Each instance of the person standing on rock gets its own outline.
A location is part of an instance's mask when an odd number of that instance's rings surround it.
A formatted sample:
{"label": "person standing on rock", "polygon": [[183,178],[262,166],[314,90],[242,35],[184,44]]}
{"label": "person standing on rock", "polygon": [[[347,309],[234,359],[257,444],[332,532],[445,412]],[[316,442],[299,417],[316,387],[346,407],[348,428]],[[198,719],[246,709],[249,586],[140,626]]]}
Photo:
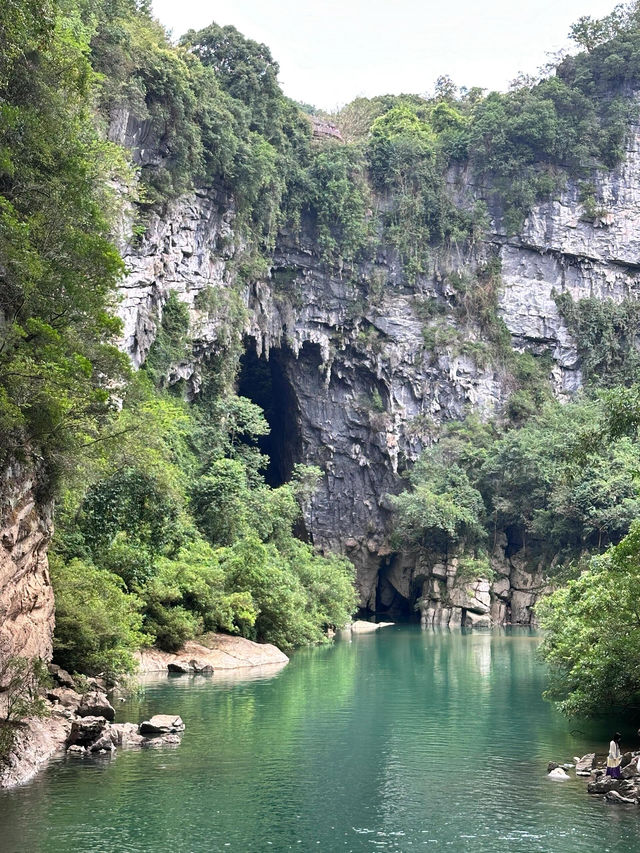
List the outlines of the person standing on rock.
{"label": "person standing on rock", "polygon": [[615,778],[619,778],[621,771],[620,772],[621,755],[620,746],[621,734],[616,731],[610,743],[609,752],[607,759],[607,764],[606,775]]}

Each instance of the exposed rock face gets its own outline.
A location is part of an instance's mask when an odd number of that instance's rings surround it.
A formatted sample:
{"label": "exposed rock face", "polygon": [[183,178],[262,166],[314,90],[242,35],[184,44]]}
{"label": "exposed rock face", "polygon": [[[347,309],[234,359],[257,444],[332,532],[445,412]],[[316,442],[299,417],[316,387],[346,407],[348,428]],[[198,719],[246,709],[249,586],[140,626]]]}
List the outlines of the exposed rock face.
{"label": "exposed rock face", "polygon": [[45,719],[30,719],[17,730],[12,752],[8,759],[0,770],[0,788],[8,788],[24,783],[33,777],[52,755],[61,749],[71,730],[71,714],[66,711],[53,710],[51,716]]}
{"label": "exposed rock face", "polygon": [[50,658],[52,653],[52,636],[54,624],[54,603],[47,562],[47,548],[52,532],[52,505],[38,499],[39,482],[36,470],[28,462],[14,461],[0,473],[0,662],[14,656]]}
{"label": "exposed rock face", "polygon": [[[306,529],[317,547],[345,552],[356,564],[362,605],[372,610],[423,599],[424,622],[436,624],[530,622],[532,605],[546,581],[522,565],[509,547],[510,559],[495,557],[496,581],[471,584],[456,581],[455,564],[419,566],[411,555],[391,555],[385,534],[389,515],[385,495],[399,491],[398,470],[415,459],[443,421],[462,418],[470,409],[488,415],[503,405],[511,390],[509,377],[492,364],[481,364],[452,346],[434,351],[426,346],[419,304],[426,299],[448,300],[447,273],[497,256],[501,259],[503,287],[498,304],[515,348],[550,353],[554,363],[552,380],[561,399],[582,384],[577,348],[553,299],[553,291],[570,293],[574,299],[590,296],[619,300],[638,297],[640,282],[640,135],[637,125],[630,134],[626,159],[616,170],[596,177],[596,196],[602,209],[595,220],[589,220],[574,182],[554,201],[534,208],[518,237],[507,237],[496,220],[491,234],[468,256],[441,252],[429,275],[409,285],[394,251],[381,249],[376,258],[349,272],[328,270],[310,234],[281,236],[273,256],[271,275],[244,287],[246,345],[272,361],[287,389],[288,449],[293,459],[319,465],[326,475],[306,512]],[[240,242],[233,230],[233,205],[218,191],[199,191],[169,206],[166,215],[152,219],[147,235],[137,248],[124,248],[130,272],[123,286],[124,347],[138,366],[146,356],[170,289],[189,306],[195,339],[193,359],[174,370],[197,391],[199,359],[225,346],[229,331],[225,298],[234,283],[233,258]],[[204,309],[197,296],[210,287],[219,297],[216,308]],[[446,322],[456,334],[456,319],[450,315]],[[457,328],[458,334],[474,335],[473,330]]]}
{"label": "exposed rock face", "polygon": [[105,718],[109,721],[115,720],[115,710],[104,693],[97,691],[93,691],[84,695],[76,712],[79,717],[100,716]]}

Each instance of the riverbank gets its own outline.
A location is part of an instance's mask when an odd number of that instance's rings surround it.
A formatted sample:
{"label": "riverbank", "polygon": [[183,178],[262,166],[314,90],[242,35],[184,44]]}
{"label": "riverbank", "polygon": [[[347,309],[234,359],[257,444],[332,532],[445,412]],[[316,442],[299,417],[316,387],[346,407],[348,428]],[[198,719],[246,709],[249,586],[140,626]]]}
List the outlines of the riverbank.
{"label": "riverbank", "polygon": [[[256,668],[212,677],[145,675],[145,689],[117,703],[117,718],[138,721],[166,711],[179,715],[187,727],[180,747],[118,751],[113,759],[103,756],[55,760],[28,785],[0,795],[0,843],[3,853],[80,853],[87,850],[126,850],[135,853],[169,849],[174,853],[212,853],[298,849],[363,853],[419,850],[536,853],[564,848],[573,853],[592,853],[597,846],[612,853],[627,853],[637,834],[638,806],[614,806],[586,793],[589,777],[554,782],[545,773],[549,761],[571,762],[591,751],[603,756],[617,721],[611,718],[574,725],[541,698],[548,676],[537,656],[538,639],[527,628],[474,631],[421,631],[418,624],[408,623],[294,653],[274,677],[254,677]],[[635,731],[623,731],[623,742],[633,749]],[[465,768],[460,782],[456,768]]]}
{"label": "riverbank", "polygon": [[197,641],[188,641],[177,653],[171,653],[152,648],[141,650],[136,656],[140,675],[170,671],[202,673],[239,669],[276,664],[287,664],[289,657],[274,645],[257,643],[241,637],[214,633],[210,633],[199,637]]}
{"label": "riverbank", "polygon": [[[11,788],[29,782],[51,758],[63,752],[69,744],[74,728],[83,720],[99,719],[104,721],[99,736],[113,723],[115,712],[103,692],[104,686],[99,680],[90,679],[90,691],[84,695],[77,692],[73,677],[56,667],[51,667],[55,686],[47,692],[47,715],[43,718],[29,718],[16,727],[12,753],[0,768],[0,788]],[[198,642],[189,641],[176,653],[163,652],[157,649],[143,649],[136,656],[138,664],[138,675],[143,676],[154,673],[187,672],[210,675],[220,672],[249,671],[267,666],[285,666],[290,659],[273,644],[261,644],[240,637],[211,633],[201,636]],[[95,707],[82,706],[85,701],[92,703]]]}

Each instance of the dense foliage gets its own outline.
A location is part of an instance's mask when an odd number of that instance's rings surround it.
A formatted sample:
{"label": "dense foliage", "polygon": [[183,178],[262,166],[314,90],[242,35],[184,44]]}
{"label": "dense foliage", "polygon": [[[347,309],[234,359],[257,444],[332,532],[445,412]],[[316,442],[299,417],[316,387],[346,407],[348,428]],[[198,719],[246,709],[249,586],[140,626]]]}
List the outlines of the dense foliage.
{"label": "dense foliage", "polygon": [[640,591],[640,525],[636,519],[628,536],[602,556],[594,557],[583,572],[540,603],[537,610],[545,635],[542,652],[550,667],[551,681],[546,696],[559,702],[560,707],[566,714],[591,716],[629,709],[637,712],[640,707],[640,617],[638,606]]}
{"label": "dense foliage", "polygon": [[477,555],[492,549],[498,533],[505,534],[511,548],[518,550],[534,565],[542,559],[546,565],[567,566],[588,551],[597,552],[622,539],[640,513],[636,476],[640,463],[640,445],[626,434],[596,442],[607,420],[608,399],[577,401],[566,405],[550,402],[523,424],[504,422],[482,423],[473,418],[449,426],[437,445],[425,453],[410,474],[411,489],[392,499],[397,515],[396,536],[400,542],[415,548],[445,548]]}
{"label": "dense foliage", "polygon": [[192,405],[154,389],[143,376],[132,384],[116,423],[118,438],[104,443],[80,465],[62,498],[51,570],[57,601],[56,659],[73,670],[113,673],[132,669],[131,652],[142,644],[154,642],[163,649],[175,651],[183,642],[204,632],[220,630],[278,644],[282,649],[323,639],[325,628],[345,624],[356,606],[352,566],[342,558],[320,556],[292,534],[304,500],[321,472],[300,466],[290,482],[274,490],[266,485],[261,472],[266,461],[257,448],[257,438],[269,430],[261,410],[249,400],[229,394],[205,394]]}

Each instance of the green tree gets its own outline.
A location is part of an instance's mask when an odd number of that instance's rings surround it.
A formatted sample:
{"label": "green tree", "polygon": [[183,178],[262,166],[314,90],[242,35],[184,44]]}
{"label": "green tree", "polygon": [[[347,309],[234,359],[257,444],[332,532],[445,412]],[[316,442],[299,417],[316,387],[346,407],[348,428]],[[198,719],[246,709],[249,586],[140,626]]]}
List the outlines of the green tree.
{"label": "green tree", "polygon": [[536,605],[536,613],[545,632],[541,652],[551,670],[551,681],[545,696],[557,702],[562,711],[571,716],[594,716],[608,714],[613,710],[640,708],[640,616],[638,605],[640,598],[640,526],[636,521],[627,537],[601,557],[593,558],[588,569]]}
{"label": "green tree", "polygon": [[110,680],[122,673],[132,673],[135,668],[133,652],[152,641],[153,637],[143,632],[139,599],[125,592],[123,582],[118,576],[78,559],[66,563],[54,556],[50,560],[52,581],[56,600],[56,630],[54,638],[54,656],[56,661],[70,671],[94,675],[102,673]]}

